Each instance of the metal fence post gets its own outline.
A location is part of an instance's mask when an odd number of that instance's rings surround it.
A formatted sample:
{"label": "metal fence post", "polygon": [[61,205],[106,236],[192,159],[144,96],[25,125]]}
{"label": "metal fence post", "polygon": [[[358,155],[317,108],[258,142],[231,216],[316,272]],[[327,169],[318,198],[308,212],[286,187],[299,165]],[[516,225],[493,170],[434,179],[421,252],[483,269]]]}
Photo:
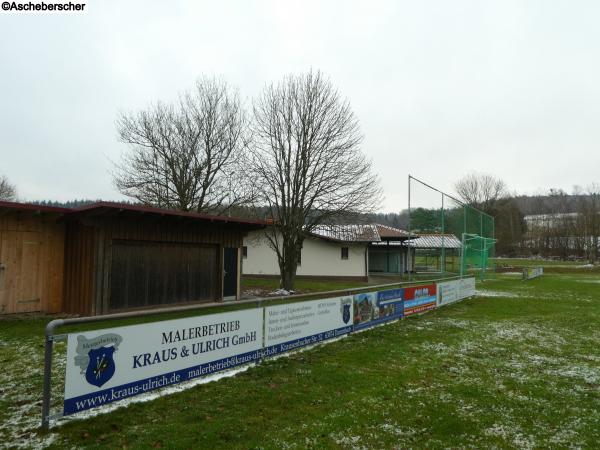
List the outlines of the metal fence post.
{"label": "metal fence post", "polygon": [[44,367],[43,392],[42,409],[42,430],[47,431],[49,428],[50,396],[51,382],[51,372],[52,360],[53,342],[50,336],[45,336],[45,344]]}
{"label": "metal fence post", "polygon": [[266,324],[266,313],[265,309],[267,309],[262,306],[262,300],[261,298],[258,302],[257,306],[262,310],[262,338],[260,356],[259,361],[259,365],[265,358],[265,349],[266,337],[265,335],[267,327]]}
{"label": "metal fence post", "polygon": [[63,323],[63,319],[56,319],[58,320],[53,320],[47,324],[45,331],[45,342],[44,365],[43,391],[42,408],[42,430],[46,431],[49,429],[50,417],[51,382],[52,357],[53,355],[53,336],[55,327]]}

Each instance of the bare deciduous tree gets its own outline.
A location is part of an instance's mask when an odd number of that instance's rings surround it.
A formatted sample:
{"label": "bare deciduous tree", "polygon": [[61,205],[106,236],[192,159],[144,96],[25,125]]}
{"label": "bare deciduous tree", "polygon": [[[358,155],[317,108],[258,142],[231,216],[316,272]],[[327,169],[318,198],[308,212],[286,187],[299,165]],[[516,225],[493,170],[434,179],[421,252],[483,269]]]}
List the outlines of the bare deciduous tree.
{"label": "bare deciduous tree", "polygon": [[15,201],[17,196],[15,185],[11,184],[6,176],[2,176],[0,179],[0,200],[7,201]]}
{"label": "bare deciduous tree", "polygon": [[320,72],[311,72],[297,76],[288,76],[279,83],[268,86],[254,103],[254,144],[252,154],[252,167],[260,203],[267,206],[269,213],[274,220],[274,226],[267,231],[266,238],[276,254],[280,270],[282,288],[293,289],[298,262],[306,233],[311,231],[316,225],[337,219],[345,215],[374,211],[380,203],[381,192],[378,178],[372,172],[370,162],[359,149],[362,138],[358,122],[348,103]]}
{"label": "bare deciduous tree", "polygon": [[121,192],[146,204],[188,211],[222,213],[233,207],[249,201],[252,195],[248,188],[249,184],[244,181],[243,159],[248,140],[246,115],[237,93],[228,87],[225,82],[214,78],[203,78],[198,81],[194,91],[183,94],[175,104],[158,103],[136,114],[122,114],[117,123],[120,140],[130,146],[129,152],[125,154],[114,175],[115,183]]}
{"label": "bare deciduous tree", "polygon": [[575,194],[578,198],[577,207],[577,214],[575,227],[576,229],[575,237],[582,243],[582,250],[589,262],[597,262],[600,251],[599,244],[600,236],[600,184],[593,183],[583,191],[576,187]]}
{"label": "bare deciduous tree", "polygon": [[488,213],[493,209],[497,201],[508,196],[508,189],[504,181],[488,174],[483,174],[471,173],[457,182],[454,187],[459,196],[468,204]]}

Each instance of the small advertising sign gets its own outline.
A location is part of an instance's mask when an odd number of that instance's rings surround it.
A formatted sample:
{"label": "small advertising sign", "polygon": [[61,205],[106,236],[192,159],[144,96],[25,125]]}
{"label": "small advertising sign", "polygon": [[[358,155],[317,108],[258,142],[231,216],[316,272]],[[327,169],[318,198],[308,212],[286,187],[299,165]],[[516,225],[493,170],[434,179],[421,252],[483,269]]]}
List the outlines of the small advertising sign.
{"label": "small advertising sign", "polygon": [[404,288],[404,315],[406,316],[423,312],[435,308],[437,299],[436,290],[436,284],[431,284],[429,285],[417,286]]}
{"label": "small advertising sign", "polygon": [[452,303],[460,299],[459,294],[459,280],[450,280],[452,281],[442,282],[437,284],[437,306],[442,306],[446,304]]}
{"label": "small advertising sign", "polygon": [[523,279],[527,280],[539,277],[544,274],[543,273],[543,267],[539,266],[540,267],[525,267],[523,270]]}
{"label": "small advertising sign", "polygon": [[460,279],[437,283],[437,306],[441,306],[461,300],[475,295],[475,278],[463,278],[465,279]]}
{"label": "small advertising sign", "polygon": [[471,277],[472,278],[464,278],[459,281],[459,291],[461,299],[464,298],[475,296],[476,292],[475,285],[475,278]]}
{"label": "small advertising sign", "polygon": [[374,326],[382,323],[401,318],[404,312],[403,299],[404,289],[392,289],[388,290],[354,295],[354,329],[359,330]]}

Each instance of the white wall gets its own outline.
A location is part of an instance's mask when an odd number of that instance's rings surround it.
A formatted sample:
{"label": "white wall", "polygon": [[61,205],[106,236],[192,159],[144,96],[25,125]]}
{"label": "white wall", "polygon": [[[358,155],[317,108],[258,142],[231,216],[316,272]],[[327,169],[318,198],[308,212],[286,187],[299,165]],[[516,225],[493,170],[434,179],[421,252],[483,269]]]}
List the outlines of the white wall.
{"label": "white wall", "polygon": [[[307,237],[304,241],[300,266],[298,266],[297,275],[304,276],[345,276],[362,277],[367,276],[365,258],[367,244],[336,243],[317,238]],[[249,234],[244,240],[244,244],[247,248],[247,256],[242,262],[243,275],[279,275],[279,269],[275,252],[271,249],[263,235],[263,230]],[[349,247],[348,260],[341,260],[341,247]]]}

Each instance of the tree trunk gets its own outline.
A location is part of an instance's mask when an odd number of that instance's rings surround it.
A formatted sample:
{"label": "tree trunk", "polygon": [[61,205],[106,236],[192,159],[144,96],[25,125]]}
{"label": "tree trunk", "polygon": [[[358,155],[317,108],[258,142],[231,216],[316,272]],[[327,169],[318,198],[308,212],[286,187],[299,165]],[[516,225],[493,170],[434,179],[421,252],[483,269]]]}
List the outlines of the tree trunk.
{"label": "tree trunk", "polygon": [[288,267],[283,273],[282,280],[282,288],[288,291],[293,290],[295,281],[296,274],[296,270],[295,268],[293,269]]}
{"label": "tree trunk", "polygon": [[285,256],[284,261],[280,261],[281,283],[281,288],[289,291],[294,289],[294,286],[300,252],[301,244],[292,244],[285,246],[284,252]]}

